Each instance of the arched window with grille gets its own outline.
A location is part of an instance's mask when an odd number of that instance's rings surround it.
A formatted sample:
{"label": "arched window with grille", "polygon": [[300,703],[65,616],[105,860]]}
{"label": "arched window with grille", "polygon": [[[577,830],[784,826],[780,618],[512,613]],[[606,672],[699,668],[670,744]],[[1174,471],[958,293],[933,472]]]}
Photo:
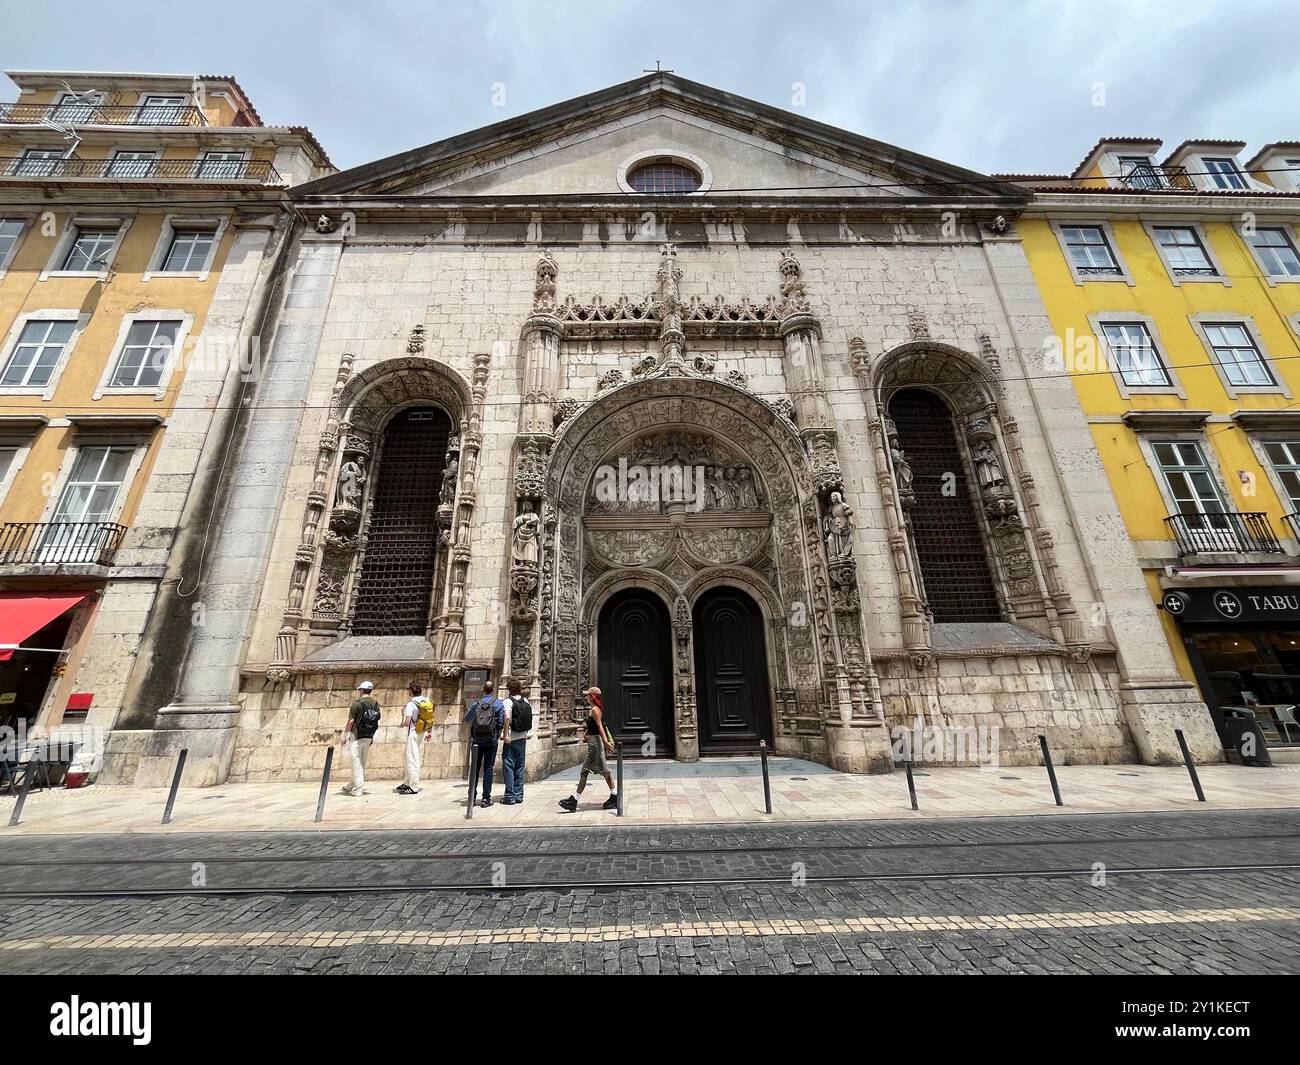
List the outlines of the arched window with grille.
{"label": "arched window with grille", "polygon": [[377,457],[378,466],[371,499],[364,557],[357,588],[352,630],[355,635],[425,635],[429,620],[431,599],[436,583],[439,530],[437,520],[442,478],[453,424],[441,408],[426,406],[401,409],[386,423]]}
{"label": "arched window with grille", "polygon": [[894,394],[888,405],[902,450],[912,471],[915,501],[909,512],[912,535],[927,601],[936,623],[1002,621],[1003,617],[988,560],[980,518],[973,503],[965,458],[958,443],[951,410],[942,398],[926,388],[902,388]]}

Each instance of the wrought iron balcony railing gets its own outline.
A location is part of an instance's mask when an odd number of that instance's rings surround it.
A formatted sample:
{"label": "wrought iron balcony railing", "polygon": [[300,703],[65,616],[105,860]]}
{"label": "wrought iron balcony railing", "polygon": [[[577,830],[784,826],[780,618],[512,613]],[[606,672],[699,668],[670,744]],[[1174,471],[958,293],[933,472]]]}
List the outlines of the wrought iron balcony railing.
{"label": "wrought iron balcony railing", "polygon": [[1185,557],[1205,554],[1238,555],[1253,553],[1282,554],[1282,547],[1272,529],[1267,515],[1259,512],[1223,512],[1211,514],[1196,513],[1171,515],[1164,520],[1177,541],[1180,554]]}
{"label": "wrought iron balcony railing", "polygon": [[1174,189],[1188,191],[1196,191],[1196,187],[1189,175],[1185,166],[1161,166],[1150,163],[1137,163],[1121,173],[1120,181],[1128,187],[1139,189]]}
{"label": "wrought iron balcony railing", "polygon": [[27,565],[80,564],[110,565],[126,531],[126,527],[110,522],[0,522],[0,565]]}
{"label": "wrought iron balcony railing", "polygon": [[15,103],[0,104],[0,123],[21,124],[39,124],[52,123],[63,126],[94,125],[129,126],[206,126],[203,111],[191,105],[159,105],[155,104],[117,105],[63,103],[46,105]]}
{"label": "wrought iron balcony railing", "polygon": [[1284,520],[1287,524],[1293,537],[1300,541],[1300,512],[1297,512],[1284,515]]}
{"label": "wrought iron balcony railing", "polygon": [[111,179],[133,181],[178,181],[243,182],[274,186],[284,185],[284,181],[272,163],[264,160],[194,159],[145,159],[133,158],[111,159],[0,157],[0,178]]}

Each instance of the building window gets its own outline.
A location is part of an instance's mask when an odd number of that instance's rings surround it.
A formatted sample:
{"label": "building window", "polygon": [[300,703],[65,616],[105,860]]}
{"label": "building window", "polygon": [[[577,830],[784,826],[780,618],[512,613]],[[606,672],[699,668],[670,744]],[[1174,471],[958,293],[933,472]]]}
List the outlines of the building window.
{"label": "building window", "polygon": [[353,630],[354,635],[423,635],[427,632],[438,552],[438,512],[441,482],[452,427],[449,417],[438,408],[426,407],[398,411],[384,430],[367,531],[367,545],[356,594]]}
{"label": "building window", "polygon": [[198,168],[197,177],[201,179],[216,180],[233,180],[242,179],[245,175],[245,154],[240,151],[209,151],[204,153]]}
{"label": "building window", "polygon": [[151,151],[116,151],[105,171],[105,176],[132,179],[149,178],[154,172],[158,153]]}
{"label": "building window", "polygon": [[1119,156],[1120,178],[1127,186],[1135,188],[1158,189],[1165,187],[1165,181],[1148,156]]}
{"label": "building window", "polygon": [[1072,264],[1077,274],[1084,277],[1091,276],[1121,277],[1122,271],[1102,229],[1096,226],[1062,226],[1061,232]]}
{"label": "building window", "polygon": [[88,124],[94,121],[95,112],[102,97],[96,94],[63,93],[50,116],[52,121],[65,125]]}
{"label": "building window", "polygon": [[14,172],[16,176],[35,177],[49,177],[60,173],[66,154],[60,149],[26,149],[16,165]]}
{"label": "building window", "polygon": [[140,104],[137,114],[137,123],[147,125],[163,125],[176,124],[187,99],[185,95],[148,95]]}
{"label": "building window", "polygon": [[0,218],[0,269],[4,269],[9,262],[17,246],[25,225],[24,220]]}
{"label": "building window", "polygon": [[701,175],[692,168],[681,163],[670,160],[653,160],[636,167],[628,174],[627,181],[634,191],[641,193],[687,194],[696,192],[702,185]]}
{"label": "building window", "polygon": [[109,259],[118,237],[119,228],[83,228],[79,227],[60,267],[61,272],[91,272],[95,273],[108,269]]}
{"label": "building window", "polygon": [[1287,495],[1290,509],[1292,513],[1300,512],[1300,439],[1289,441],[1268,441],[1262,443],[1263,449],[1274,469]]}
{"label": "building window", "polygon": [[1154,229],[1159,248],[1174,275],[1180,277],[1217,277],[1217,271],[1210,259],[1195,228],[1190,226],[1167,226]]}
{"label": "building window", "polygon": [[19,451],[17,446],[0,445],[0,485],[4,484],[13,466]]}
{"label": "building window", "polygon": [[1221,189],[1244,189],[1248,188],[1246,180],[1239,170],[1234,159],[1230,158],[1204,158],[1203,162],[1208,175],[1215,186]]}
{"label": "building window", "polygon": [[156,388],[173,353],[181,323],[176,321],[150,321],[136,320],[130,327],[109,384],[112,388]]}
{"label": "building window", "polygon": [[1156,350],[1146,325],[1142,323],[1107,323],[1103,325],[1104,340],[1114,368],[1119,374],[1124,384],[1129,387],[1169,387],[1172,383],[1168,372]]}
{"label": "building window", "polygon": [[0,387],[25,388],[43,388],[47,386],[70,340],[76,324],[73,320],[31,320],[26,323],[0,377]]}
{"label": "building window", "polygon": [[113,518],[119,493],[124,482],[135,448],[127,446],[87,446],[79,449],[69,477],[63,488],[52,519],[53,522],[105,522]]}
{"label": "building window", "polygon": [[1235,323],[1202,324],[1217,361],[1229,383],[1234,386],[1254,386],[1273,387],[1276,382],[1249,332],[1243,325]]}
{"label": "building window", "polygon": [[1161,473],[1178,514],[1183,515],[1192,529],[1226,529],[1228,525],[1223,501],[1215,484],[1213,475],[1199,443],[1188,441],[1184,442],[1155,442],[1153,447]]}
{"label": "building window", "polygon": [[175,229],[160,269],[161,272],[200,273],[205,269],[215,243],[215,229]]}
{"label": "building window", "polygon": [[1287,231],[1281,228],[1261,228],[1248,238],[1266,274],[1272,277],[1300,278],[1300,257]]}
{"label": "building window", "polygon": [[926,601],[936,622],[994,622],[1003,620],[984,545],[979,519],[973,506],[964,459],[958,445],[950,409],[943,400],[929,390],[905,388],[895,393],[888,410],[897,430],[899,442],[912,470],[915,501],[909,514]]}

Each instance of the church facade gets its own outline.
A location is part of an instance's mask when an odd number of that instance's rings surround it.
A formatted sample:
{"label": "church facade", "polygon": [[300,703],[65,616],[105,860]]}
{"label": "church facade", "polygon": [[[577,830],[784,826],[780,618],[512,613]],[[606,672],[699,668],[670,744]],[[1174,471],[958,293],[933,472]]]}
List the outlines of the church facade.
{"label": "church facade", "polygon": [[307,184],[290,193],[301,224],[257,390],[231,451],[216,526],[203,550],[200,623],[189,599],[156,609],[134,705],[125,708],[109,750],[134,752],[132,772],[186,744],[194,783],[317,778],[357,682],[372,679],[386,711],[371,770],[397,775],[399,710],[413,681],[432,693],[438,711],[424,774],[457,777],[466,763],[464,702],[485,679],[519,678],[538,712],[528,769],[540,775],[578,760],[587,687],[599,684],[627,753],[692,759],[768,747],[853,772],[889,771],[902,750],[921,763],[1036,763],[1042,734],[1064,762],[1172,761],[1180,728],[1199,759],[1221,758],[1217,736],[1195,688],[1178,676],[1069,378],[1043,362],[1050,327],[1016,230],[1027,190],[658,72],[641,79]]}

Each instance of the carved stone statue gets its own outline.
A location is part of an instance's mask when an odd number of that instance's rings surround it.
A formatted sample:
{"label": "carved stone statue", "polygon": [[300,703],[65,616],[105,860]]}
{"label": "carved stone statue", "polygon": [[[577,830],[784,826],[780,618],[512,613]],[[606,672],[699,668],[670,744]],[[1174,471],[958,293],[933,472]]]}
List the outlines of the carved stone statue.
{"label": "carved stone statue", "polygon": [[533,509],[531,502],[525,501],[521,512],[513,521],[512,545],[513,565],[537,568],[540,528],[540,519]]}
{"label": "carved stone statue", "polygon": [[749,467],[740,467],[737,480],[738,508],[742,510],[757,510],[759,506],[757,492],[752,473]]}
{"label": "carved stone statue", "polygon": [[836,491],[831,493],[828,510],[823,519],[824,538],[826,542],[828,559],[832,561],[844,559],[852,559],[853,510],[843,500],[842,493]]}
{"label": "carved stone statue", "polygon": [[454,502],[456,494],[459,464],[457,459],[453,458],[449,463],[443,475],[440,497],[440,504],[450,504]]}
{"label": "carved stone statue", "polygon": [[336,504],[359,508],[366,480],[366,474],[362,458],[347,460],[340,469],[336,499]]}
{"label": "carved stone statue", "polygon": [[996,451],[988,440],[980,440],[974,447],[972,455],[979,486],[983,490],[1006,483]]}

